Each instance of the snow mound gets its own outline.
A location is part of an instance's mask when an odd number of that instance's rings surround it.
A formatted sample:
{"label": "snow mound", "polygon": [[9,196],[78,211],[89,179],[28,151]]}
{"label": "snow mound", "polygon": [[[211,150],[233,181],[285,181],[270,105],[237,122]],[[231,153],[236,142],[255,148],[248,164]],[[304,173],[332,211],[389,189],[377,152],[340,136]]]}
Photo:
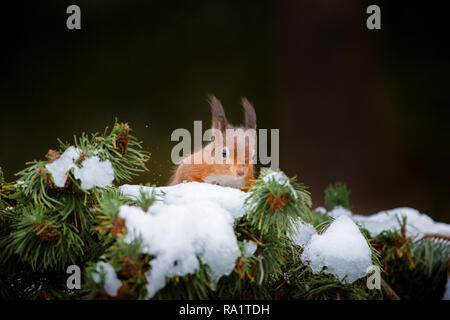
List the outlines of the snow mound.
{"label": "snow mound", "polygon": [[152,187],[125,184],[119,187],[120,192],[126,196],[132,198],[137,199],[140,194],[140,190],[142,190],[150,196],[153,189],[155,189],[157,198],[163,201],[164,204],[171,205],[179,205],[181,206],[188,203],[195,203],[201,201],[211,202],[224,209],[233,217],[236,218],[243,216],[248,208],[244,204],[244,200],[249,193],[242,192],[239,189],[204,183],[194,182],[186,182],[174,186]]}
{"label": "snow mound", "polygon": [[249,240],[244,240],[244,257],[248,257],[252,256],[255,252],[257,248],[257,244],[253,241]]}
{"label": "snow mound", "polygon": [[74,163],[80,156],[81,150],[72,146],[65,150],[63,154],[59,158],[45,166],[47,170],[51,173],[55,185],[59,187],[64,187],[67,179],[67,176],[70,170],[74,169],[74,176],[81,181],[81,189],[88,190],[96,186],[104,188],[108,186],[111,186],[114,179],[114,171],[109,160],[102,161],[96,156],[86,158],[85,160],[81,162],[81,169]]}
{"label": "snow mound", "polygon": [[70,170],[75,167],[74,161],[78,158],[80,154],[80,150],[72,146],[67,148],[63,154],[56,160],[50,163],[45,166],[47,170],[51,173],[53,180],[56,186],[60,187],[64,187],[65,183],[66,183],[67,175]]}
{"label": "snow mound", "polygon": [[98,262],[96,268],[96,272],[92,272],[92,277],[95,282],[98,283],[101,281],[100,274],[103,273],[105,274],[104,285],[105,290],[108,295],[112,296],[116,296],[118,292],[122,285],[122,282],[118,278],[116,273],[114,269],[110,264],[103,262]]}
{"label": "snow mound", "polygon": [[[150,263],[152,267],[146,275],[149,282],[147,286],[149,297],[153,296],[165,285],[167,277],[182,276],[196,272],[200,267],[198,258],[209,267],[213,288],[221,276],[231,273],[234,267],[236,258],[242,255],[246,257],[253,255],[257,247],[256,243],[244,241],[241,254],[233,228],[234,220],[244,215],[247,210],[245,200],[248,194],[237,189],[204,183],[190,182],[167,187],[148,187],[133,185],[123,185],[119,189],[126,197],[139,198],[141,190],[149,194],[155,191],[158,200],[145,213],[140,207],[122,206],[119,213],[125,219],[128,232],[126,240],[131,242],[134,237],[141,235],[144,240],[144,252],[156,256]],[[368,244],[357,225],[362,225],[374,236],[387,229],[399,229],[398,217],[407,216],[407,233],[414,236],[425,232],[450,234],[450,225],[435,222],[428,216],[410,208],[399,208],[381,212],[372,216],[353,215],[351,211],[341,207],[336,207],[328,213],[334,220],[325,232],[319,235],[313,226],[299,219],[291,238],[296,244],[304,247],[301,259],[316,273],[322,271],[335,276],[342,282],[351,283],[367,275],[368,268],[372,265],[372,253]],[[286,176],[276,172],[270,172],[262,178],[267,182],[273,179],[278,183],[285,184],[290,182]],[[327,212],[322,208],[317,208],[322,212]]]}
{"label": "snow mound", "polygon": [[313,225],[309,223],[303,222],[303,221],[299,219],[295,226],[295,230],[293,236],[292,234],[292,239],[294,243],[300,246],[304,246],[309,242],[312,237],[312,236],[317,234],[317,232]]}
{"label": "snow mound", "polygon": [[[196,182],[190,182],[173,186],[156,188],[156,193],[160,201],[155,202],[146,213],[139,207],[125,205],[120,208],[120,216],[125,219],[128,232],[125,240],[130,242],[138,235],[142,236],[144,243],[143,251],[156,257],[150,261],[151,269],[146,275],[149,282],[147,286],[149,299],[165,286],[166,277],[181,276],[194,273],[200,266],[198,258],[208,266],[213,288],[221,276],[230,274],[235,266],[235,261],[241,254],[233,228],[234,220],[245,213],[244,202],[246,194],[237,189]],[[119,188],[123,194],[129,197],[138,198],[140,190],[151,193],[153,188],[140,186],[124,185]],[[250,247],[245,251],[249,252],[254,248]]]}
{"label": "snow mound", "polygon": [[354,222],[346,215],[342,215],[332,222],[326,231],[320,235],[316,234],[312,235],[311,239],[307,244],[301,256],[302,261],[309,265],[314,273],[318,273],[325,267],[324,273],[335,275],[341,282],[350,283],[366,275],[368,267],[372,266],[371,251],[364,237]]}
{"label": "snow mound", "polygon": [[75,166],[74,170],[74,174],[75,178],[81,180],[81,188],[85,190],[89,190],[95,186],[103,188],[111,186],[114,179],[114,170],[109,160],[101,161],[98,156],[94,156],[86,159],[82,162],[82,168]]}
{"label": "snow mound", "polygon": [[341,206],[336,206],[336,207],[332,209],[332,210],[328,212],[328,215],[335,219],[339,217],[340,216],[344,215],[350,217],[352,216],[352,212],[349,210]]}
{"label": "snow mound", "polygon": [[320,206],[318,207],[314,210],[312,211],[316,211],[322,213],[327,213],[327,210],[323,207]]}
{"label": "snow mound", "polygon": [[406,232],[407,236],[420,238],[424,233],[437,233],[450,235],[450,225],[445,223],[435,222],[432,218],[425,214],[422,214],[418,211],[414,209],[404,207],[406,208],[398,208],[380,212],[371,216],[366,216],[354,215],[353,220],[361,225],[370,232],[373,237],[385,230],[398,230],[400,226],[398,220],[402,221],[402,217],[406,217]]}
{"label": "snow mound", "polygon": [[341,216],[346,216],[351,218],[356,223],[368,230],[372,237],[374,237],[386,230],[397,231],[400,227],[399,221],[401,222],[403,217],[406,217],[406,232],[407,236],[418,238],[422,237],[426,233],[437,233],[450,235],[450,224],[435,222],[432,218],[425,214],[420,213],[418,210],[406,207],[402,207],[384,211],[368,216],[357,215],[339,205],[327,213],[335,219]]}

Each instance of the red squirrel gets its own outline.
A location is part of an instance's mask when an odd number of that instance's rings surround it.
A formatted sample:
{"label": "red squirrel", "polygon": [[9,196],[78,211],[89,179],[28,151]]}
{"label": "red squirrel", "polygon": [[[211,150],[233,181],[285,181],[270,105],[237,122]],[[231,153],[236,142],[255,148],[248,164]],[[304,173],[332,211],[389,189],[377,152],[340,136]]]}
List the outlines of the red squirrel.
{"label": "red squirrel", "polygon": [[[238,188],[240,189],[251,185],[254,178],[254,161],[250,161],[255,157],[256,115],[254,108],[246,98],[242,98],[242,104],[245,116],[245,122],[244,126],[235,127],[227,121],[224,110],[220,101],[214,96],[209,96],[209,102],[212,114],[212,129],[217,129],[222,135],[222,139],[217,139],[213,136],[210,143],[198,151],[183,159],[177,167],[171,180],[170,185],[178,184],[185,181],[190,182],[194,181],[215,184],[223,186]],[[203,161],[197,164],[193,161],[200,153],[203,155],[208,152],[219,160],[223,160],[218,163],[206,163]],[[236,138],[231,136],[232,139],[227,139],[227,132],[232,131],[236,136]],[[245,154],[241,151],[239,154],[239,150],[245,150]]]}

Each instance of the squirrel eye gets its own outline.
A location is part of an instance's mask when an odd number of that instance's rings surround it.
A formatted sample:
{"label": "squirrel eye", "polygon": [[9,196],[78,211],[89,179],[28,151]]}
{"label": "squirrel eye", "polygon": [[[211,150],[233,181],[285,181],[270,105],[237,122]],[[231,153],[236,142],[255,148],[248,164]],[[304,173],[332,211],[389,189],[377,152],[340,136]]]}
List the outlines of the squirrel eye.
{"label": "squirrel eye", "polygon": [[227,151],[224,149],[222,152],[222,156],[225,158],[227,155]]}

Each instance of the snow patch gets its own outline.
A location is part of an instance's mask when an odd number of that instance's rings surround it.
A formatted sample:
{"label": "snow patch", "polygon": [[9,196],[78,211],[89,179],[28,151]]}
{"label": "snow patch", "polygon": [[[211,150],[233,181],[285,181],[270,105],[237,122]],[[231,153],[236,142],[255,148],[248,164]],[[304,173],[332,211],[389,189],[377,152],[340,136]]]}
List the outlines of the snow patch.
{"label": "snow patch", "polygon": [[312,237],[312,236],[317,234],[317,232],[313,225],[309,223],[307,223],[299,219],[294,228],[295,228],[294,234],[292,235],[292,239],[294,243],[300,246],[304,246],[309,242]]}
{"label": "snow patch", "polygon": [[298,196],[296,191],[292,186],[290,183],[289,178],[281,171],[276,171],[266,170],[266,172],[270,172],[263,176],[262,180],[267,183],[271,180],[273,180],[278,184],[283,186],[287,186],[290,190],[293,196],[297,199]]}
{"label": "snow patch", "polygon": [[327,210],[323,207],[319,207],[321,206],[317,207],[314,211],[316,211],[322,213],[327,213]]}
{"label": "snow patch", "polygon": [[[80,156],[81,150],[72,146],[67,148],[61,156],[53,162],[46,164],[46,168],[51,174],[55,185],[59,187],[64,187],[67,179],[67,176],[70,170],[74,169],[74,176],[81,181],[81,189],[88,190],[95,186],[104,188],[108,186],[111,186],[114,179],[114,171],[109,160],[101,161],[97,156],[89,157],[81,162],[81,169],[74,163]],[[94,155],[99,151],[95,150],[94,149]]]}
{"label": "snow patch", "polygon": [[[346,216],[351,218],[356,223],[368,230],[372,237],[374,237],[386,230],[399,230],[401,221],[403,217],[406,217],[406,234],[411,237],[418,238],[422,237],[426,233],[437,233],[450,235],[450,224],[435,222],[432,218],[425,214],[420,213],[418,210],[406,207],[402,207],[379,212],[369,216],[365,216],[353,214],[350,210],[346,209],[341,206],[337,206],[332,210],[328,212],[328,215],[335,219],[341,216]],[[319,211],[320,207],[315,210]]]}
{"label": "snow patch", "polygon": [[432,218],[425,214],[422,214],[415,209],[403,207],[405,208],[399,208],[383,211],[370,216],[365,216],[355,215],[352,217],[354,221],[360,224],[370,232],[371,236],[375,236],[386,230],[398,230],[400,226],[398,221],[402,221],[402,217],[406,217],[406,232],[407,236],[420,238],[425,233],[437,233],[450,235],[450,225],[445,223],[435,222]]}
{"label": "snow patch", "polygon": [[349,210],[339,205],[339,206],[334,207],[329,213],[328,211],[328,215],[335,219],[343,215],[349,217],[353,216],[352,215],[352,212]]}
{"label": "snow patch", "polygon": [[100,274],[103,273],[105,274],[104,284],[104,288],[107,294],[111,296],[116,296],[118,292],[122,285],[122,282],[118,278],[116,273],[114,269],[110,264],[103,262],[99,262],[96,267],[96,271],[91,274],[93,279],[96,283],[100,283],[101,279]]}
{"label": "snow patch", "polygon": [[[208,266],[213,288],[221,276],[230,274],[235,266],[235,261],[241,254],[234,231],[234,219],[241,217],[245,213],[244,200],[247,194],[237,189],[196,182],[190,182],[168,187],[156,188],[156,194],[161,200],[154,203],[149,209],[147,213],[138,207],[125,205],[120,208],[120,216],[125,219],[128,232],[125,241],[130,242],[137,236],[142,235],[144,242],[143,252],[156,257],[150,261],[151,269],[146,275],[149,282],[147,286],[149,299],[165,286],[166,277],[182,276],[196,272],[200,266],[198,258]],[[124,185],[119,188],[124,195],[134,198],[138,198],[141,190],[151,193],[154,188],[141,186]]]}
{"label": "snow patch", "polygon": [[188,203],[194,203],[201,201],[211,202],[224,209],[234,218],[238,218],[244,215],[247,209],[244,205],[245,198],[250,194],[240,191],[239,189],[228,187],[224,187],[205,183],[193,182],[187,182],[172,186],[156,187],[151,187],[125,184],[119,187],[119,191],[124,195],[130,198],[137,199],[140,195],[140,191],[142,190],[150,196],[154,188],[158,199],[160,199],[164,204],[171,205],[179,205],[181,206]]}
{"label": "snow patch", "polygon": [[67,175],[70,170],[75,167],[74,161],[78,158],[80,154],[80,150],[72,146],[67,148],[63,154],[59,158],[45,166],[47,170],[51,173],[53,180],[56,186],[60,187],[64,187],[67,179]]}
{"label": "snow patch", "polygon": [[249,240],[244,240],[244,257],[249,257],[254,254],[257,248],[257,244],[253,241]]}
{"label": "snow patch", "polygon": [[81,189],[88,190],[96,186],[103,188],[111,186],[114,179],[114,171],[110,161],[109,160],[101,161],[98,156],[94,156],[86,159],[82,162],[82,168],[75,166],[74,170],[74,174],[75,178],[81,180]]}
{"label": "snow patch", "polygon": [[335,275],[341,282],[350,283],[366,275],[367,268],[372,265],[371,255],[371,251],[364,237],[354,222],[346,215],[342,215],[332,222],[326,231],[320,235],[316,234],[312,235],[311,239],[307,244],[301,256],[305,264],[309,265],[314,273],[318,273],[325,267],[324,273]]}

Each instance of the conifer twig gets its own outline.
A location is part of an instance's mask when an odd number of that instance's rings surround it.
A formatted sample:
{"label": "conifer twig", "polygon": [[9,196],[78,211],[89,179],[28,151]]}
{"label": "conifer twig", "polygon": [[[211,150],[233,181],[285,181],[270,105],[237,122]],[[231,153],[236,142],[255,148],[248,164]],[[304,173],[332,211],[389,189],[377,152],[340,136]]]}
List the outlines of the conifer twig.
{"label": "conifer twig", "polygon": [[397,294],[387,283],[382,277],[381,280],[381,285],[387,295],[387,296],[389,299],[390,300],[401,300],[399,296]]}
{"label": "conifer twig", "polygon": [[264,279],[264,269],[262,261],[264,257],[263,255],[259,255],[258,257],[259,261],[260,273],[260,278],[258,284],[261,285]]}

